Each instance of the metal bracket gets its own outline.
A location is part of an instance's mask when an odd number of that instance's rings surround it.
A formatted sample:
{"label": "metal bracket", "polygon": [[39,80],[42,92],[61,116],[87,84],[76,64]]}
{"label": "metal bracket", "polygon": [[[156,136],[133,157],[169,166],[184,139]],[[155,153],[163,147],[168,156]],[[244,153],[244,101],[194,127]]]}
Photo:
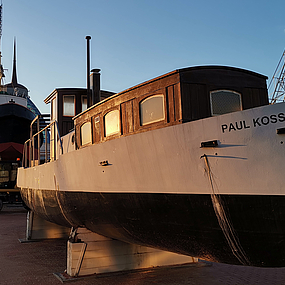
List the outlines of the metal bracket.
{"label": "metal bracket", "polygon": [[216,140],[210,140],[212,141],[201,142],[201,148],[208,147],[218,147],[218,141]]}

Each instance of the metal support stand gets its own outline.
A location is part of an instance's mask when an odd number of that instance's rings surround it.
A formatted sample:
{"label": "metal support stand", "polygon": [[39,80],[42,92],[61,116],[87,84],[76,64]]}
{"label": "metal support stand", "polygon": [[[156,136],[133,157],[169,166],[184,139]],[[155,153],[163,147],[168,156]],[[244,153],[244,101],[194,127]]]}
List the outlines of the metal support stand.
{"label": "metal support stand", "polygon": [[20,239],[18,240],[22,243],[27,242],[31,242],[45,239],[62,238],[66,238],[69,236],[70,228],[65,227],[57,225],[53,223],[47,221],[41,218],[33,212],[32,211],[28,211],[27,216],[27,220],[26,235],[25,239]]}

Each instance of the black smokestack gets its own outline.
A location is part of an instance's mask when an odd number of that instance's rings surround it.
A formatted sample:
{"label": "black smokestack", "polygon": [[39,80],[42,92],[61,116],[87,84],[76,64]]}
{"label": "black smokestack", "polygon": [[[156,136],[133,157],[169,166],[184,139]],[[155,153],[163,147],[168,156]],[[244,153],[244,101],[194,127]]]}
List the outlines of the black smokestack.
{"label": "black smokestack", "polygon": [[91,101],[90,78],[90,42],[91,36],[86,36],[87,44],[87,107],[88,109],[91,105]]}
{"label": "black smokestack", "polygon": [[92,68],[90,77],[91,81],[92,99],[92,103],[93,105],[97,103],[101,100],[100,91],[100,69],[93,69]]}

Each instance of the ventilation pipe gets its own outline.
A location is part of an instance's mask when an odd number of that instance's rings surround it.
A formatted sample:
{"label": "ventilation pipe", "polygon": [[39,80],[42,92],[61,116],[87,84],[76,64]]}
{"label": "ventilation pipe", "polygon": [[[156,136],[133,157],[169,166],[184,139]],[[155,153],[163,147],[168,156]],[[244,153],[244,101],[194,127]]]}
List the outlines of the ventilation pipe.
{"label": "ventilation pipe", "polygon": [[92,93],[92,103],[93,105],[97,103],[101,100],[100,91],[100,69],[93,69],[91,70],[90,81]]}
{"label": "ventilation pipe", "polygon": [[86,36],[87,44],[87,107],[88,109],[91,105],[91,101],[92,97],[91,99],[90,80],[90,42],[91,36]]}
{"label": "ventilation pipe", "polygon": [[90,73],[90,42],[91,36],[86,36],[87,44],[87,108],[97,103],[101,100],[100,91],[100,69],[92,69],[91,72],[91,76]]}

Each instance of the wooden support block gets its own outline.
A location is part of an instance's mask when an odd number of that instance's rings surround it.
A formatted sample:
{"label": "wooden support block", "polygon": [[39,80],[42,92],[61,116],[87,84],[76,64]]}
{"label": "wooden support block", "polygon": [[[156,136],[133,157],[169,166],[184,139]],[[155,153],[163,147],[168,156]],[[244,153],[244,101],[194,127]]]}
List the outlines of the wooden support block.
{"label": "wooden support block", "polygon": [[[91,232],[85,229],[79,229],[76,236],[82,241],[76,243],[68,242],[67,253],[67,274],[70,276],[78,276],[121,271],[154,267],[159,266],[164,266],[198,262],[198,259],[192,257],[164,251],[148,247],[126,243],[121,241],[110,239]],[[82,255],[82,248],[85,247],[84,255]],[[79,262],[81,264],[80,269],[78,266]],[[83,257],[83,261],[79,259]]]}

